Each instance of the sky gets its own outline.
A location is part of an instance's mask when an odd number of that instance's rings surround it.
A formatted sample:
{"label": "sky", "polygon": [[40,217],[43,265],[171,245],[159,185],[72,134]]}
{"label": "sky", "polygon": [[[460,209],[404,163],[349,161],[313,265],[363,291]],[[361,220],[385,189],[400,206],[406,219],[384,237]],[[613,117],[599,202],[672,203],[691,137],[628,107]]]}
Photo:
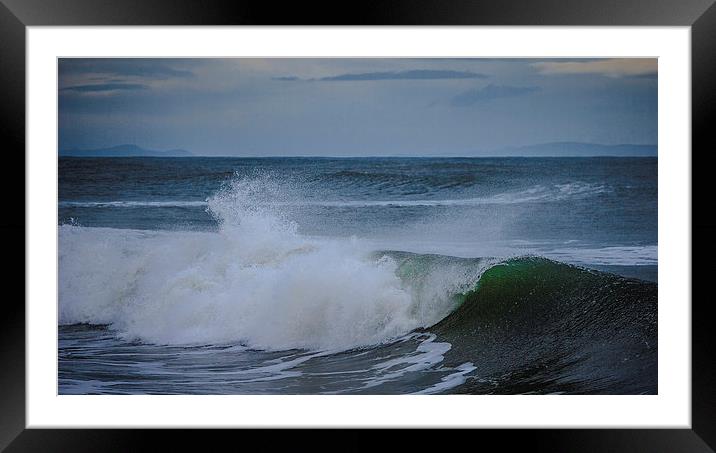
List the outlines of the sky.
{"label": "sky", "polygon": [[487,155],[502,148],[564,141],[603,144],[657,144],[657,59],[339,59],[335,58],[197,59],[105,59],[60,59],[58,64],[59,86],[59,150],[104,148],[122,144],[134,144],[152,150],[185,149],[196,155],[281,156]]}

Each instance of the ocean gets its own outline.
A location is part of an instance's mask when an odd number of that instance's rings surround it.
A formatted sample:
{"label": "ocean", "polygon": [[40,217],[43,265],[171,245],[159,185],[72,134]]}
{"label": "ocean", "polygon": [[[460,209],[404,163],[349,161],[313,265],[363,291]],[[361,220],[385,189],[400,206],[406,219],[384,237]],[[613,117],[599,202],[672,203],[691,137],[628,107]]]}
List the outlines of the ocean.
{"label": "ocean", "polygon": [[657,388],[657,157],[513,158],[222,158],[60,158],[59,163],[58,237],[59,394],[656,394]]}

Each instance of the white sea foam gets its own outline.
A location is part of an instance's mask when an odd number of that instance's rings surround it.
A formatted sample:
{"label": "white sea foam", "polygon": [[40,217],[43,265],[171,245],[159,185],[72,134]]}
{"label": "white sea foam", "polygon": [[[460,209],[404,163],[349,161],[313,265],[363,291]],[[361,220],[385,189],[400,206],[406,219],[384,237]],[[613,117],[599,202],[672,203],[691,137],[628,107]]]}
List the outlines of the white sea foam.
{"label": "white sea foam", "polygon": [[464,285],[464,275],[453,278],[436,278],[444,287],[424,295],[396,277],[396,264],[389,258],[375,260],[357,239],[332,240],[303,237],[297,233],[297,226],[263,202],[281,197],[276,186],[266,179],[233,181],[208,201],[208,209],[219,221],[219,232],[174,232],[123,230],[62,225],[59,232],[59,320],[60,324],[89,323],[111,324],[124,337],[160,344],[242,344],[263,349],[332,349],[374,344],[436,322],[452,309],[449,294]]}
{"label": "white sea foam", "polygon": [[429,334],[428,338],[424,339],[418,346],[414,352],[381,362],[373,367],[373,371],[377,372],[378,376],[371,379],[364,385],[364,389],[378,386],[390,381],[397,380],[407,373],[423,371],[433,368],[444,360],[444,354],[452,348],[451,344],[444,342],[436,342],[436,336],[433,334]]}
{"label": "white sea foam", "polygon": [[458,386],[464,383],[467,379],[467,375],[477,368],[471,362],[465,362],[454,369],[452,373],[442,378],[441,381],[428,388],[413,393],[415,394],[435,394]]}

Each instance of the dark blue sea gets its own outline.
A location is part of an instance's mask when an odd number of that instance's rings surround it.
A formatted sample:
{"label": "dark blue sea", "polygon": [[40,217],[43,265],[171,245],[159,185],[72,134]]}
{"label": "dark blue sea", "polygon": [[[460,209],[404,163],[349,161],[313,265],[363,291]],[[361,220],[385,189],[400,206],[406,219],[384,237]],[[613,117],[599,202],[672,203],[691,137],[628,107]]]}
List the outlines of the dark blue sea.
{"label": "dark blue sea", "polygon": [[59,158],[59,394],[292,394],[521,393],[626,394],[657,393],[657,158],[64,158]]}

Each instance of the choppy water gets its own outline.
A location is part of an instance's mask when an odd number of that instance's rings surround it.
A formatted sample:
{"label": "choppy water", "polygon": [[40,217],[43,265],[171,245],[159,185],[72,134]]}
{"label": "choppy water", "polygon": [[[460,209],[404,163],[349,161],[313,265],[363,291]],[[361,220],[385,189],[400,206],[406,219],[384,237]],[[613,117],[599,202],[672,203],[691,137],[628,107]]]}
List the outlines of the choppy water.
{"label": "choppy water", "polygon": [[657,158],[371,158],[341,159],[319,158],[61,158],[59,162],[59,255],[60,393],[656,393]]}

